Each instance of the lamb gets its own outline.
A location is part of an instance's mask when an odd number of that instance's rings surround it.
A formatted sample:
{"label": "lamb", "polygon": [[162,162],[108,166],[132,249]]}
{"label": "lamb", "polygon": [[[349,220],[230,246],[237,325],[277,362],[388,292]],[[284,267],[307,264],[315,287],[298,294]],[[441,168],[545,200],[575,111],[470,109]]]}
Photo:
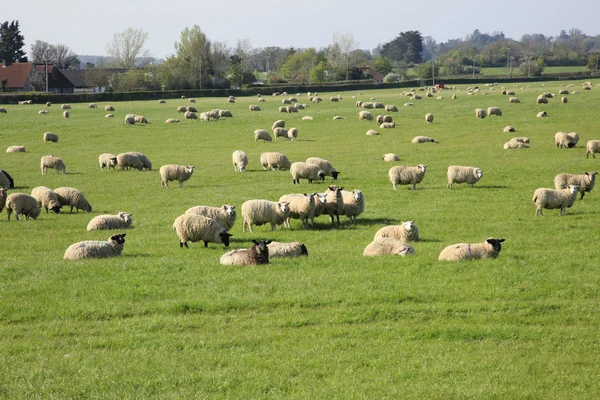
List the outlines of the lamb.
{"label": "lamb", "polygon": [[560,208],[560,215],[566,214],[566,208],[571,208],[577,198],[578,187],[575,185],[570,185],[569,188],[563,189],[552,189],[540,188],[536,189],[532,199],[536,206],[536,216],[539,215],[543,216],[542,208],[549,209],[553,209]]}
{"label": "lamb", "polygon": [[46,155],[41,158],[41,167],[42,175],[46,174],[47,168],[53,168],[57,174],[60,170],[64,175],[66,172],[66,167],[62,159],[51,155]]}
{"label": "lamb", "polygon": [[341,215],[343,211],[344,202],[342,193],[343,187],[333,186],[329,186],[325,192],[326,200],[325,204],[324,213],[328,214],[331,220],[332,226],[333,228],[334,224],[334,216],[336,216],[339,227],[339,215]]}
{"label": "lamb", "polygon": [[308,163],[316,165],[325,173],[325,176],[330,176],[334,179],[332,180],[337,180],[337,176],[339,175],[339,172],[334,168],[330,162],[324,159],[316,157],[310,157],[305,161]]}
{"label": "lamb", "polygon": [[366,120],[371,121],[373,120],[373,116],[370,112],[366,111],[360,111],[359,114],[359,120]]}
{"label": "lamb", "polygon": [[121,211],[114,215],[107,214],[94,217],[87,225],[87,231],[98,230],[109,230],[126,229],[130,228],[132,221],[131,216],[133,215],[131,214]]}
{"label": "lamb", "polygon": [[66,249],[64,256],[64,260],[72,260],[90,258],[102,258],[118,256],[122,253],[125,241],[126,233],[113,235],[106,241],[83,241],[73,244]]}
{"label": "lamb", "polygon": [[398,112],[398,110],[397,106],[389,104],[385,106],[385,111],[388,112]]}
{"label": "lamb", "polygon": [[586,145],[586,158],[589,158],[590,153],[595,159],[595,153],[600,153],[600,140],[589,140]]}
{"label": "lamb", "polygon": [[146,118],[144,116],[140,115],[135,115],[135,117],[134,118],[136,123],[143,123],[148,124],[148,122]]}
{"label": "lamb", "polygon": [[188,242],[195,242],[204,241],[204,247],[208,247],[209,242],[220,244],[224,244],[227,248],[229,245],[229,239],[232,235],[228,233],[226,229],[219,224],[214,219],[192,213],[180,215],[174,222],[173,227],[179,237],[180,248],[185,247],[189,249]]}
{"label": "lamb", "polygon": [[71,106],[68,104],[62,104],[61,107],[62,110],[67,110],[71,109]]}
{"label": "lamb", "polygon": [[429,113],[425,115],[425,119],[427,123],[432,123],[434,119],[434,118],[433,114]]}
{"label": "lamb", "polygon": [[291,165],[290,172],[293,178],[293,184],[300,183],[300,179],[307,179],[309,184],[314,180],[318,180],[325,181],[325,172],[316,165],[310,163],[304,162],[296,162]]}
{"label": "lamb", "polygon": [[381,124],[380,123],[380,128],[383,129],[391,128],[395,128],[396,125],[395,122],[385,122]]}
{"label": "lamb", "polygon": [[168,119],[164,122],[167,123],[177,123],[181,121],[179,119],[175,119],[169,118],[171,119]]}
{"label": "lamb", "polygon": [[271,129],[273,131],[278,127],[285,128],[285,121],[283,120],[278,120],[274,122]]}
{"label": "lamb", "polygon": [[130,152],[127,153],[121,153],[117,155],[117,164],[121,170],[136,169],[142,172],[143,164],[139,157]]}
{"label": "lamb", "polygon": [[260,129],[258,129],[254,131],[254,134],[255,142],[258,142],[259,139],[261,139],[265,142],[271,142],[272,140],[271,136],[270,135],[267,131]]}
{"label": "lamb", "polygon": [[49,210],[56,214],[60,213],[61,205],[59,201],[58,196],[55,192],[48,188],[43,186],[37,186],[32,191],[31,196],[35,198],[38,203],[40,210],[43,206],[45,209],[48,215]]}
{"label": "lamb", "polygon": [[194,172],[195,166],[188,166],[172,164],[163,165],[160,169],[161,181],[161,187],[168,188],[168,182],[177,180],[181,189],[183,186],[183,182],[189,180]]}
{"label": "lamb", "polygon": [[502,116],[502,112],[500,108],[496,107],[488,107],[487,112],[487,113],[489,116],[493,115]]}
{"label": "lamb", "polygon": [[396,184],[412,184],[412,190],[416,190],[416,184],[420,183],[423,179],[426,171],[426,165],[420,164],[414,167],[402,166],[397,166],[390,168],[389,173],[389,178],[394,190],[396,190]]}
{"label": "lamb", "polygon": [[520,101],[518,97],[510,97],[509,99],[509,103],[520,103]]}
{"label": "lamb", "polygon": [[249,105],[249,111],[261,111],[260,107],[257,105]]}
{"label": "lamb", "polygon": [[96,109],[97,108],[97,104],[93,103],[89,103],[88,108],[92,109]]}
{"label": "lamb", "polygon": [[[193,112],[189,111],[185,111],[184,115],[185,119],[192,119],[196,120],[198,119],[198,115]],[[204,114],[203,112],[201,115]]]}
{"label": "lamb", "polygon": [[261,164],[264,170],[269,170],[267,169],[276,170],[290,170],[291,164],[289,160],[284,154],[276,152],[266,152],[261,154],[260,159]]}
{"label": "lamb", "polygon": [[341,215],[346,215],[350,220],[352,225],[356,223],[356,219],[364,210],[365,205],[364,201],[364,197],[361,190],[346,191],[342,190],[343,205],[343,209]]}
{"label": "lamb", "polygon": [[556,175],[554,181],[554,185],[556,189],[567,189],[570,185],[574,185],[578,187],[578,190],[581,196],[580,199],[584,199],[583,198],[586,192],[591,192],[595,185],[595,176],[598,172],[586,172],[580,175],[573,174],[563,173]]}
{"label": "lamb", "polygon": [[74,207],[78,214],[79,209],[83,210],[87,212],[92,212],[92,207],[89,203],[85,197],[82,192],[74,188],[68,187],[62,187],[54,189],[54,191],[58,197],[61,206],[70,206],[71,214]]}
{"label": "lamb", "polygon": [[25,146],[9,146],[6,151],[7,153],[18,152],[26,152],[26,150]]}
{"label": "lamb", "polygon": [[234,265],[239,266],[269,264],[269,250],[268,245],[272,243],[272,241],[259,240],[261,241],[253,241],[254,244],[251,248],[247,249],[234,250],[222,255],[220,259],[220,264],[225,265]]}
{"label": "lamb", "polygon": [[557,148],[563,148],[561,147],[571,148],[575,147],[575,146],[578,141],[578,136],[573,136],[575,135],[570,136],[568,136],[572,134],[567,134],[563,132],[557,132],[555,135],[555,143]]}
{"label": "lamb", "polygon": [[485,242],[472,244],[468,243],[460,243],[448,246],[442,250],[438,258],[441,261],[455,261],[481,259],[493,259],[497,258],[502,248],[501,243],[505,241],[505,239],[497,238],[489,238],[484,241]]}
{"label": "lamb", "polygon": [[0,170],[0,188],[8,189],[13,188],[14,188],[14,181],[13,179],[8,172],[4,171],[5,170]]}
{"label": "lamb", "polygon": [[247,154],[243,151],[241,150],[237,150],[232,153],[232,160],[234,168],[234,171],[237,171],[244,172],[248,162]]}
{"label": "lamb", "polygon": [[516,149],[525,148],[529,148],[531,147],[522,142],[513,141],[512,138],[510,141],[504,144],[503,148],[506,149]]}
{"label": "lamb", "polygon": [[115,110],[113,106],[111,105],[106,105],[105,107],[105,111],[108,112],[114,112]]}
{"label": "lamb", "polygon": [[506,126],[503,130],[503,132],[507,133],[510,132],[514,132],[516,131],[514,127],[512,126]]}
{"label": "lamb", "polygon": [[301,221],[302,228],[308,228],[308,219],[314,220],[315,208],[315,194],[305,194],[289,194],[281,196],[279,200],[279,203],[288,202],[290,211],[284,223],[284,227],[291,228],[290,219],[300,219]]}
{"label": "lamb", "polygon": [[405,256],[409,254],[416,254],[415,250],[413,246],[405,242],[403,242],[393,238],[381,238],[373,241],[366,246],[363,252],[363,256],[367,256],[369,257],[381,255],[394,255]]}
{"label": "lamb", "polygon": [[453,183],[467,183],[471,187],[481,179],[483,175],[483,170],[474,167],[462,166],[457,166],[453,165],[448,167],[447,175],[448,183],[447,187],[451,188]]}
{"label": "lamb", "polygon": [[383,160],[386,162],[400,161],[400,157],[396,154],[392,153],[387,153],[382,156],[382,160]]}
{"label": "lamb", "polygon": [[379,134],[379,132],[374,130],[375,129],[371,129],[366,132],[367,137],[368,136],[380,135]]}
{"label": "lamb", "polygon": [[303,243],[297,242],[284,243],[282,242],[272,242],[268,245],[269,251],[269,257],[272,258],[282,257],[285,258],[291,258],[295,257],[308,256],[308,252],[306,247]]}
{"label": "lamb", "polygon": [[117,164],[117,157],[113,154],[108,153],[104,153],[99,156],[99,165],[102,171],[104,167],[108,167],[108,169],[112,168],[114,170]]}
{"label": "lamb", "polygon": [[541,111],[536,114],[536,117],[540,118],[547,117],[548,117],[548,115],[545,111]]}
{"label": "lamb", "polygon": [[487,114],[485,110],[480,108],[476,108],[475,110],[475,114],[478,118],[482,118],[482,119],[487,117]]}
{"label": "lamb", "polygon": [[287,138],[291,140],[291,141],[295,141],[298,135],[298,128],[297,128],[293,127],[295,128],[290,128],[287,132]]}
{"label": "lamb", "polygon": [[236,220],[237,214],[235,210],[236,206],[232,205],[224,205],[220,207],[204,206],[197,206],[189,208],[185,213],[188,214],[192,214],[201,215],[210,218],[214,219],[218,224],[229,231],[234,225]]}
{"label": "lamb", "polygon": [[134,115],[126,115],[124,120],[127,125],[134,125],[136,123],[136,119]]}
{"label": "lamb", "polygon": [[416,136],[416,137],[412,139],[411,143],[415,144],[431,142],[436,143],[440,143],[438,142],[437,142],[432,138],[425,136]]}
{"label": "lamb", "polygon": [[64,111],[63,113],[63,117],[66,119],[68,119],[70,115],[68,111]]}
{"label": "lamb", "polygon": [[546,97],[542,94],[537,97],[536,102],[538,104],[548,104],[548,101]]}
{"label": "lamb", "polygon": [[40,213],[40,208],[37,200],[32,196],[22,193],[14,193],[9,195],[6,199],[6,208],[8,217],[8,221],[10,221],[10,215],[14,212],[16,220],[19,221],[19,215],[24,215],[28,221],[30,217],[35,220],[36,220]]}
{"label": "lamb", "polygon": [[381,228],[375,233],[374,240],[378,240],[384,238],[393,238],[400,241],[405,242],[416,242],[421,240],[418,227],[414,224],[414,220],[409,221],[401,221],[401,225],[391,225],[385,226]]}
{"label": "lamb", "polygon": [[252,234],[254,232],[252,226],[255,225],[259,226],[270,222],[272,232],[276,230],[276,226],[284,224],[290,212],[289,203],[287,202],[275,202],[267,200],[254,199],[244,202],[242,205],[243,232],[246,232],[246,225]]}

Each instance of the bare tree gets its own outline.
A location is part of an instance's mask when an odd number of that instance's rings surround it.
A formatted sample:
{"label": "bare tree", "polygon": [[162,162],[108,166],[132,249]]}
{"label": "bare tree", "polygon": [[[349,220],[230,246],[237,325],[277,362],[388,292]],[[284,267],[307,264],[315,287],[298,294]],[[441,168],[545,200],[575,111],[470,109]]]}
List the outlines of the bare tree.
{"label": "bare tree", "polygon": [[60,43],[52,47],[52,61],[56,68],[61,69],[68,69],[74,67],[79,67],[80,62],[76,54],[65,45]]}
{"label": "bare tree", "polygon": [[151,53],[144,46],[149,34],[141,29],[128,28],[126,31],[115,33],[112,42],[107,44],[106,49],[107,54],[113,58],[113,64],[117,67],[128,68],[132,68],[137,64],[147,64],[151,59]]}
{"label": "bare tree", "polygon": [[47,42],[39,40],[36,40],[31,47],[30,53],[30,58],[33,63],[39,64],[46,63],[46,62],[50,63],[52,58],[52,45]]}
{"label": "bare tree", "polygon": [[348,73],[354,51],[354,50],[358,48],[359,44],[354,38],[353,34],[343,35],[336,31],[333,36],[333,43],[327,49],[327,58],[329,65],[335,68],[343,68],[346,72],[346,79],[348,79]]}

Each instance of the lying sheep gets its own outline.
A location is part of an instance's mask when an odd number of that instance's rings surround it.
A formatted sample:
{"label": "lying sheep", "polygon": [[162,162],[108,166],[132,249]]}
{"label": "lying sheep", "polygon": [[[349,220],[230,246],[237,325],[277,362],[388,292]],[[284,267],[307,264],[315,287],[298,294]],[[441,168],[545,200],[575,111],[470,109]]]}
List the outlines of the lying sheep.
{"label": "lying sheep", "polygon": [[114,118],[114,114],[107,114],[106,113],[105,118]]}
{"label": "lying sheep", "polygon": [[257,105],[249,105],[249,111],[261,111],[261,108]]}
{"label": "lying sheep", "polygon": [[571,208],[577,198],[578,187],[574,185],[570,185],[568,189],[554,189],[540,188],[536,189],[532,199],[536,206],[536,217],[539,213],[543,217],[543,213],[542,209],[553,209],[560,208],[560,215],[566,214],[566,208]]}
{"label": "lying sheep", "polygon": [[510,97],[509,99],[509,103],[520,103],[520,102],[519,98],[515,97]]}
{"label": "lying sheep", "polygon": [[185,213],[188,214],[192,214],[201,215],[210,218],[214,219],[217,223],[229,231],[231,230],[235,223],[237,215],[234,205],[224,205],[220,207],[206,206],[197,206],[189,208]]}
{"label": "lying sheep", "polygon": [[333,119],[334,120],[345,120],[346,118],[347,117],[336,115],[338,116],[334,116]]}
{"label": "lying sheep", "polygon": [[305,116],[301,119],[307,121],[311,121],[315,119],[311,116]]}
{"label": "lying sheep", "polygon": [[376,121],[378,125],[383,123],[384,122],[383,119],[383,115],[377,115],[375,119],[375,121]]}
{"label": "lying sheep", "polygon": [[531,147],[522,142],[519,142],[511,140],[510,141],[505,143],[503,147],[505,149],[514,149],[529,148]]}
{"label": "lying sheep", "polygon": [[170,119],[172,118],[168,119],[164,122],[167,123],[177,123],[181,121],[178,119]]}
{"label": "lying sheep", "polygon": [[33,189],[31,195],[33,197],[37,200],[40,210],[43,206],[45,209],[48,215],[49,210],[56,214],[60,213],[61,205],[58,198],[57,194],[49,188],[42,186],[38,186]]}
{"label": "lying sheep", "polygon": [[47,110],[41,110],[37,112],[39,113],[37,114],[44,114],[42,115],[49,114],[49,111]]}
{"label": "lying sheep", "polygon": [[373,116],[370,112],[366,111],[362,111],[360,112],[359,113],[359,120],[366,120],[371,121],[373,120]]}
{"label": "lying sheep", "polygon": [[302,228],[308,228],[308,220],[314,220],[315,208],[315,194],[305,194],[289,194],[281,196],[279,200],[280,203],[285,202],[289,203],[289,214],[284,222],[284,226],[291,229],[290,219],[300,219],[301,221]]}
{"label": "lying sheep", "polygon": [[386,162],[400,161],[400,157],[396,154],[392,153],[387,153],[382,156],[382,160]]}
{"label": "lying sheep", "polygon": [[363,252],[363,256],[370,256],[368,257],[383,255],[394,255],[405,256],[408,254],[416,254],[415,250],[413,246],[405,242],[403,242],[393,238],[381,238],[373,241],[366,246]]}
{"label": "lying sheep", "polygon": [[247,154],[243,151],[241,150],[237,150],[232,153],[232,162],[234,167],[234,171],[237,171],[244,172],[248,162]]}
{"label": "lying sheep", "polygon": [[502,112],[500,108],[496,107],[488,107],[487,112],[488,116],[494,115],[501,116],[502,116]]}
{"label": "lying sheep", "polygon": [[92,109],[96,109],[97,108],[97,104],[93,103],[89,103],[88,108]]}
{"label": "lying sheep", "polygon": [[563,104],[568,102],[568,98],[566,96],[562,96],[564,97],[561,97],[560,101],[562,102],[560,103],[564,103]]}
{"label": "lying sheep", "polygon": [[289,160],[284,154],[276,152],[266,152],[261,154],[260,159],[261,164],[264,170],[290,170],[291,164]]}
{"label": "lying sheep", "polygon": [[177,180],[181,189],[183,186],[183,182],[189,180],[194,172],[195,166],[188,166],[172,164],[163,165],[160,169],[161,181],[161,187],[168,188],[168,182]]}
{"label": "lying sheep", "polygon": [[591,192],[595,185],[595,176],[598,172],[586,172],[580,175],[573,174],[563,173],[556,175],[554,181],[554,185],[556,189],[565,189],[572,185],[577,186],[582,200],[586,192]]}
{"label": "lying sheep", "polygon": [[290,212],[289,203],[285,202],[275,202],[267,200],[253,199],[255,200],[249,200],[243,203],[242,206],[243,232],[246,232],[246,226],[248,227],[251,233],[253,233],[253,225],[259,226],[268,223],[271,225],[271,230],[275,231],[277,225],[283,225]]}
{"label": "lying sheep", "polygon": [[516,131],[514,127],[512,126],[506,126],[503,130],[503,132],[507,133],[510,132],[514,132]]}
{"label": "lying sheep", "polygon": [[547,98],[543,95],[539,95],[536,100],[536,103],[539,104],[548,104],[548,102]]}
{"label": "lying sheep", "polygon": [[464,166],[454,166],[448,166],[447,176],[448,182],[447,187],[451,188],[453,183],[467,183],[471,187],[481,179],[483,175],[483,170],[474,167]]}
{"label": "lying sheep", "polygon": [[26,150],[25,146],[9,146],[6,151],[7,153],[18,152],[26,152]]}
{"label": "lying sheep", "polygon": [[563,147],[567,148],[571,148],[575,147],[578,141],[579,137],[571,134],[575,134],[573,133],[567,134],[563,132],[557,132],[555,135],[555,143],[557,148],[561,148]]}
{"label": "lying sheep", "polygon": [[545,111],[541,111],[536,114],[536,117],[539,118],[548,117],[548,115]]}
{"label": "lying sheep", "polygon": [[126,233],[113,235],[106,241],[83,241],[73,244],[66,249],[64,256],[64,260],[72,260],[90,258],[102,258],[118,256],[122,253],[125,241]]}
{"label": "lying sheep", "polygon": [[185,113],[187,111],[187,107],[185,106],[178,106],[176,110],[177,110],[178,113]]}
{"label": "lying sheep", "polygon": [[343,208],[341,214],[347,216],[350,220],[352,225],[356,223],[356,218],[361,215],[364,210],[365,205],[364,198],[361,190],[346,191],[342,190]]}
{"label": "lying sheep", "polygon": [[268,245],[272,243],[271,241],[259,240],[261,241],[253,241],[254,245],[248,249],[233,250],[222,255],[220,259],[220,264],[225,265],[234,265],[239,266],[269,264],[269,250]]}
{"label": "lying sheep", "polygon": [[505,239],[495,238],[489,238],[484,241],[485,242],[472,244],[468,243],[460,243],[448,246],[442,250],[438,258],[441,261],[455,261],[481,259],[493,259],[497,258],[502,248],[501,243],[505,241]]}
{"label": "lying sheep", "polygon": [[457,99],[456,93],[455,95],[454,93],[451,97],[452,101],[453,100]]}
{"label": "lying sheep", "polygon": [[384,238],[393,238],[400,241],[405,242],[416,242],[421,240],[418,227],[414,224],[414,220],[409,221],[401,221],[401,225],[391,225],[385,226],[379,229],[375,234],[374,239],[376,240]]}
{"label": "lying sheep", "polygon": [[396,189],[396,185],[399,184],[405,185],[410,184],[412,185],[412,190],[416,190],[416,184],[420,183],[423,179],[426,171],[426,165],[420,164],[414,167],[404,166],[397,166],[390,168],[388,175],[391,182],[395,191]]}
{"label": "lying sheep", "polygon": [[143,123],[148,124],[148,122],[146,118],[144,116],[140,115],[135,115],[135,117],[134,118],[136,123]]}
{"label": "lying sheep", "polygon": [[189,97],[188,102],[193,103],[197,102],[196,101],[194,98],[190,98]]}
{"label": "lying sheep", "polygon": [[380,123],[380,128],[383,129],[395,128],[396,125],[395,122],[385,122],[381,124]]}
{"label": "lying sheep", "polygon": [[279,112],[282,113],[288,113],[288,108],[285,106],[280,106],[278,109]]}
{"label": "lying sheep", "polygon": [[323,101],[323,99],[322,98],[318,96],[314,96],[311,101],[314,103],[319,103]]}
{"label": "lying sheep", "polygon": [[398,112],[398,110],[397,106],[389,104],[385,106],[385,111],[388,112]]}
{"label": "lying sheep", "polygon": [[131,216],[133,215],[131,214],[121,211],[114,215],[107,214],[94,217],[87,225],[87,231],[98,230],[109,230],[126,229],[130,228],[132,221]]}
{"label": "lying sheep", "polygon": [[293,184],[300,183],[300,179],[307,179],[309,184],[315,180],[325,181],[325,172],[316,165],[310,163],[304,162],[294,162],[290,168],[290,172],[293,178]]}
{"label": "lying sheep", "polygon": [[271,142],[272,140],[271,136],[270,135],[267,131],[260,129],[258,129],[254,131],[254,134],[255,142],[258,142],[259,139],[261,139],[265,142]]}
{"label": "lying sheep", "polygon": [[268,244],[269,253],[269,257],[272,258],[282,257],[283,258],[291,258],[295,257],[308,256],[308,252],[306,247],[303,243],[297,242],[286,243],[273,241]]}
{"label": "lying sheep", "polygon": [[211,218],[195,214],[182,214],[174,221],[173,228],[178,236],[180,247],[185,247],[189,249],[188,242],[195,242],[204,241],[204,247],[208,247],[208,243],[224,244],[226,248],[229,244],[229,239],[232,235],[227,232],[227,230]]}
{"label": "lying sheep", "polygon": [[229,118],[233,117],[233,116],[230,110],[219,110],[218,114],[219,118]]}
{"label": "lying sheep", "polygon": [[485,110],[480,108],[476,108],[475,110],[475,114],[478,118],[482,118],[482,119],[487,117],[487,114]]}
{"label": "lying sheep", "polygon": [[433,114],[429,113],[425,115],[425,119],[427,123],[432,123],[434,119],[434,118]]}
{"label": "lying sheep", "polygon": [[63,113],[63,117],[66,119],[68,119],[70,115],[71,114],[67,111],[64,111]]}
{"label": "lying sheep", "polygon": [[134,125],[136,123],[136,119],[134,115],[126,115],[124,120],[127,125]]}
{"label": "lying sheep", "polygon": [[66,167],[63,160],[61,158],[50,155],[45,155],[47,156],[42,156],[41,161],[40,168],[41,166],[42,175],[46,174],[47,168],[51,168],[55,170],[55,173],[58,173],[60,170],[64,175],[66,172]]}
{"label": "lying sheep", "polygon": [[435,143],[440,143],[438,142],[437,142],[432,138],[425,136],[416,136],[416,137],[412,139],[411,143],[416,144],[432,142]]}
{"label": "lying sheep", "polygon": [[117,158],[114,154],[108,153],[104,153],[99,156],[99,165],[102,171],[104,167],[108,167],[108,169],[112,168],[114,170],[117,164]]}
{"label": "lying sheep", "polygon": [[111,105],[106,105],[105,107],[105,111],[108,112],[114,112],[115,110],[113,106]]}
{"label": "lying sheep", "polygon": [[61,107],[62,110],[67,110],[71,109],[71,106],[68,104],[62,104]]}
{"label": "lying sheep", "polygon": [[30,217],[35,220],[36,220],[40,213],[40,208],[37,200],[32,196],[22,193],[14,193],[9,195],[6,199],[6,206],[8,221],[10,221],[10,215],[14,212],[16,220],[19,221],[19,215],[24,215],[28,221]]}
{"label": "lying sheep", "polygon": [[379,134],[379,132],[374,130],[375,129],[371,129],[366,132],[367,137],[368,136],[380,135]]}
{"label": "lying sheep", "polygon": [[410,102],[406,102],[405,104],[404,102],[404,107],[410,107],[414,106],[414,103]]}
{"label": "lying sheep", "polygon": [[600,153],[600,140],[589,140],[586,145],[586,158],[589,158],[590,153],[595,159],[595,153]]}
{"label": "lying sheep", "polygon": [[525,143],[528,144],[530,143],[530,139],[526,137],[514,137],[513,139],[512,137],[510,141],[515,142]]}
{"label": "lying sheep", "polygon": [[54,191],[58,197],[59,202],[61,206],[70,206],[70,214],[75,207],[77,214],[80,209],[87,212],[92,212],[92,207],[89,203],[85,197],[82,192],[74,188],[68,187],[61,187],[54,189]]}
{"label": "lying sheep", "polygon": [[325,174],[325,176],[330,176],[334,179],[332,180],[337,180],[337,176],[341,173],[337,171],[330,162],[324,159],[317,157],[309,157],[305,162],[310,163],[318,166]]}

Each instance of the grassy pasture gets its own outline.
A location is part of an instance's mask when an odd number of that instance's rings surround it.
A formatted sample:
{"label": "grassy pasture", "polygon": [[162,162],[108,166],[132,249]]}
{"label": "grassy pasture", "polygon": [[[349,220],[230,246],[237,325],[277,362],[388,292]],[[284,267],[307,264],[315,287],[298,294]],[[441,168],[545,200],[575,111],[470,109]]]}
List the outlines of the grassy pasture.
{"label": "grassy pasture", "polygon": [[[589,72],[587,66],[550,66],[544,68],[543,74],[562,73],[587,72]],[[507,68],[505,67],[486,67],[481,69],[481,74],[495,76],[508,75]],[[518,65],[513,68],[513,77],[519,77],[522,75],[519,70]]]}
{"label": "grassy pasture", "polygon": [[[556,173],[598,171],[600,160],[585,158],[585,141],[599,138],[600,88],[584,92],[577,81],[566,105],[553,98],[547,106],[534,104],[541,91],[559,92],[558,82],[514,88],[522,104],[510,104],[499,88],[468,97],[462,85],[455,101],[447,90],[443,99],[409,100],[396,90],[343,93],[343,102],[314,104],[294,115],[277,113],[282,97],[243,98],[230,105],[222,98],[197,99],[197,109],[229,108],[235,117],[210,123],[183,120],[178,124],[164,124],[166,118],[178,118],[176,107],[188,101],[114,103],[116,119],[104,119],[104,102],[96,110],[72,103],[71,118],[64,120],[56,103],[45,116],[36,113],[43,105],[5,106],[9,113],[0,115],[0,168],[11,172],[19,192],[29,193],[36,186],[80,188],[94,207],[94,213],[42,214],[37,221],[0,221],[0,398],[524,398],[596,398],[600,393],[599,287],[598,258],[600,195],[595,189],[560,218],[556,209],[536,218],[531,196],[536,187],[551,187]],[[252,198],[278,199],[284,193],[323,191],[330,182],[294,185],[288,171],[265,172],[258,161],[263,151],[280,151],[296,162],[315,155],[328,159],[341,172],[338,185],[363,191],[367,208],[353,227],[344,216],[340,228],[331,229],[327,217],[321,217],[313,230],[302,230],[296,220],[292,230],[270,231],[266,225],[252,233],[241,233],[241,203]],[[171,225],[188,207],[199,205],[237,204],[238,216],[230,249],[249,247],[252,239],[299,240],[308,246],[309,258],[274,261],[264,267],[225,267],[217,263],[224,246],[195,244],[181,250]],[[109,232],[85,232],[93,215],[122,211],[133,212],[133,223],[121,258],[68,262],[62,259],[66,247],[80,240],[107,240]],[[424,241],[415,244],[417,256],[366,258],[361,253],[380,226],[414,218]],[[464,263],[438,263],[437,256],[445,246],[460,242],[479,242],[490,236],[507,238],[499,259]],[[374,122],[358,121],[355,99],[371,99],[399,106],[396,129],[379,129],[380,136],[366,137]],[[153,163],[153,171],[99,171],[98,154],[143,151]],[[386,174],[390,166],[428,164],[427,176],[414,192],[403,186],[394,192]],[[254,143],[253,131],[281,118],[300,131],[297,142]],[[160,189],[159,167],[170,162],[197,166],[184,188]],[[482,167],[485,177],[473,188],[461,185],[446,189],[446,168],[452,164]],[[46,153],[64,158],[68,174],[40,174],[39,159]],[[556,149],[554,133],[577,131],[581,138],[575,149]],[[230,154],[238,148],[248,152],[249,165],[246,173],[234,173]],[[515,135],[531,138],[531,150],[503,150],[502,145]],[[473,109],[500,106],[504,116],[475,119]],[[126,113],[144,114],[151,124],[127,126],[122,122]],[[409,142],[416,135],[428,135],[441,142],[414,145]],[[59,134],[60,142],[44,144],[41,137],[46,130]],[[399,154],[401,162],[385,163],[379,158],[388,151]],[[25,145],[28,153],[3,153],[8,145]],[[262,112],[248,112],[248,104],[261,104]],[[428,126],[423,116],[431,111],[436,119]],[[505,125],[515,125],[517,133],[502,133]],[[550,118],[534,117],[544,109]],[[312,115],[315,121],[301,121],[303,115]],[[346,120],[332,121],[334,115],[347,116]],[[411,100],[415,107],[401,107]]]}

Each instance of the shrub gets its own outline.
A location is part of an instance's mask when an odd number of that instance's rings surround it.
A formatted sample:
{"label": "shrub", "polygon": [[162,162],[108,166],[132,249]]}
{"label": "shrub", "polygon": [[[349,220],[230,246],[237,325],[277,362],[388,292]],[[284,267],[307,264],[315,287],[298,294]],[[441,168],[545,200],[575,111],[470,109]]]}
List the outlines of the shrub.
{"label": "shrub", "polygon": [[388,83],[401,82],[402,80],[402,76],[399,75],[394,73],[389,73],[384,77],[383,81],[384,83]]}

